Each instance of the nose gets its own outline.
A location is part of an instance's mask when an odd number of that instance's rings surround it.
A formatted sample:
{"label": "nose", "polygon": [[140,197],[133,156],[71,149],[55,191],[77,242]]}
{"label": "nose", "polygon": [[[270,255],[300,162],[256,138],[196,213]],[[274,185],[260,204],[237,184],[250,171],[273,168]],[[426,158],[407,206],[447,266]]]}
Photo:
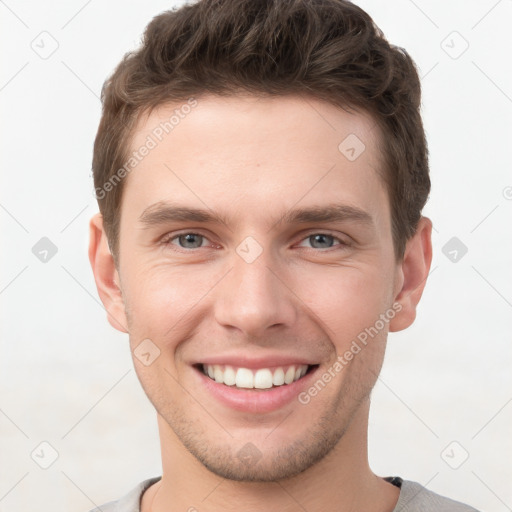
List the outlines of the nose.
{"label": "nose", "polygon": [[215,316],[218,323],[224,327],[237,329],[247,337],[256,338],[262,338],[270,328],[274,329],[291,327],[295,321],[297,312],[293,300],[294,296],[282,274],[277,269],[276,264],[272,265],[271,259],[264,251],[255,261],[248,263],[235,254],[233,268],[221,282],[217,290],[217,295],[215,303]]}

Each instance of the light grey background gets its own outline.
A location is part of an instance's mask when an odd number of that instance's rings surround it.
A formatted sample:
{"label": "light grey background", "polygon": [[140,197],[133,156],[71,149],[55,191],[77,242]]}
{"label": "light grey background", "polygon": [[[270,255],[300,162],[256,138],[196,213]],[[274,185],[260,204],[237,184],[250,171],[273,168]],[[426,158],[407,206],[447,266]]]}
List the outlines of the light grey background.
{"label": "light grey background", "polygon": [[[92,147],[100,116],[99,94],[104,80],[125,52],[136,47],[145,26],[153,16],[172,7],[173,2],[27,1],[0,0],[2,59],[0,90],[2,128],[0,218],[2,233],[2,259],[0,279],[1,330],[0,385],[0,511],[29,510],[79,512],[123,495],[138,482],[161,472],[155,413],[139,386],[130,357],[127,337],[111,328],[97,295],[87,256],[89,218],[97,211],[90,172]],[[469,503],[481,510],[500,512],[512,510],[512,371],[511,315],[512,301],[512,182],[510,147],[512,140],[511,1],[358,0],[393,43],[405,47],[417,62],[422,76],[424,119],[429,143],[433,191],[424,213],[433,220],[435,251],[431,274],[413,327],[390,336],[384,369],[374,392],[369,434],[370,462],[377,475],[397,475],[420,482],[435,491]],[[39,260],[31,250],[42,237],[48,237],[59,251],[45,263]],[[461,258],[460,247],[444,246],[454,237],[469,249]],[[47,470],[39,466],[51,463],[54,449],[59,456]]]}

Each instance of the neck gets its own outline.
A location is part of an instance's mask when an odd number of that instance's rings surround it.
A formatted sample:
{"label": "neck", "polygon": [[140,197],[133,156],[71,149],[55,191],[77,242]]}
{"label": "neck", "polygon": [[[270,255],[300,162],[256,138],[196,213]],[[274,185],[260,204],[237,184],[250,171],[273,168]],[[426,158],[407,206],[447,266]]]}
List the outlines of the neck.
{"label": "neck", "polygon": [[243,482],[227,480],[212,473],[188,452],[162,417],[158,416],[162,455],[163,476],[161,480],[152,486],[144,493],[141,505],[141,512],[199,511],[204,512],[239,512],[241,503],[244,509],[253,512],[267,512],[271,510],[290,512],[300,510],[334,510],[341,511],[364,510],[368,512],[392,512],[399,497],[399,489],[373,474],[368,464],[367,451],[368,404],[360,407],[345,433],[332,451],[325,457],[305,471],[293,477],[273,482]]}

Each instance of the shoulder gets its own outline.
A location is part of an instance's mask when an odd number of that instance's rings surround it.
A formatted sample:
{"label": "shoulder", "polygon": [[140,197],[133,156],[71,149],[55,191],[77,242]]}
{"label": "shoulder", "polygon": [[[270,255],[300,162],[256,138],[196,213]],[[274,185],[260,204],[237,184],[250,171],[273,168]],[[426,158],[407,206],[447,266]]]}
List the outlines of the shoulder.
{"label": "shoulder", "polygon": [[427,489],[417,482],[403,480],[400,493],[399,499],[393,512],[479,512],[471,506],[465,504],[448,498],[435,493]]}
{"label": "shoulder", "polygon": [[143,493],[152,485],[161,479],[161,477],[153,477],[155,478],[147,479],[140,483],[128,493],[118,500],[109,502],[93,509],[89,512],[140,512],[140,501]]}

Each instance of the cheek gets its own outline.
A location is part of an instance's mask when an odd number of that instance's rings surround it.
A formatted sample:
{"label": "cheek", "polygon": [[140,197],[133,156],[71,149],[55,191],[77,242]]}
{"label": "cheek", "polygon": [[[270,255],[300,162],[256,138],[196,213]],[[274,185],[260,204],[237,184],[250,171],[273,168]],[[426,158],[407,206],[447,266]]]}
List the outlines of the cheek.
{"label": "cheek", "polygon": [[294,289],[299,290],[298,295],[315,315],[333,341],[337,340],[341,343],[349,342],[367,327],[371,326],[388,307],[387,298],[389,294],[386,283],[381,272],[373,266],[363,267],[351,267],[345,266],[331,269],[321,268],[307,276],[303,276],[295,281]]}
{"label": "cheek", "polygon": [[[308,317],[319,325],[333,341],[349,342],[367,327],[371,327],[388,306],[389,284],[376,261],[347,263],[337,266],[309,265],[287,269],[286,285],[292,292],[286,289],[282,296],[296,305],[299,315]],[[129,282],[124,284],[124,290],[131,316],[131,334],[138,339],[150,338],[161,346],[165,341],[167,350],[172,348],[173,340],[179,340],[185,333],[190,333],[198,319],[198,311],[213,306],[208,294],[222,278],[226,268],[200,268],[171,267],[167,264],[148,266],[140,263],[134,267],[142,270],[133,273]]]}
{"label": "cheek", "polygon": [[159,340],[171,340],[176,338],[175,334],[189,327],[188,323],[193,316],[193,312],[202,299],[214,285],[218,279],[212,272],[201,272],[180,268],[172,268],[163,265],[154,267],[149,270],[135,274],[125,288],[127,300],[132,319],[132,333]]}

